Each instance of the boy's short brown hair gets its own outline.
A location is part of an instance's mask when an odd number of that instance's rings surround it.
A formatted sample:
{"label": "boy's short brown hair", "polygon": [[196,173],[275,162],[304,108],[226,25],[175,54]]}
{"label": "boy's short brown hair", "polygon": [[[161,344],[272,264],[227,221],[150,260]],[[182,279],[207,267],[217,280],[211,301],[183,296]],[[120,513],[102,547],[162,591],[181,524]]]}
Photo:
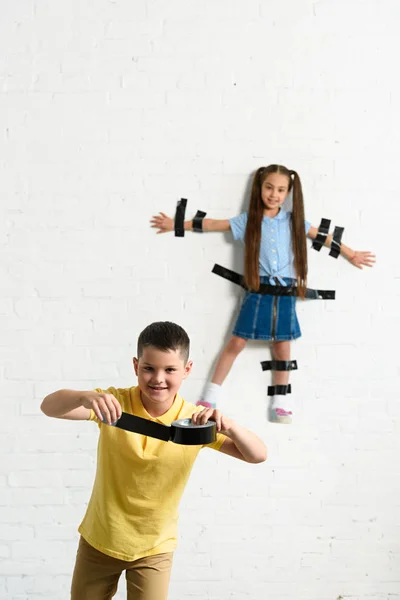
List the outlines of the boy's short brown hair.
{"label": "boy's short brown hair", "polygon": [[189,356],[190,344],[190,340],[185,330],[180,326],[174,323],[167,321],[162,322],[155,322],[149,325],[140,333],[137,344],[137,355],[139,359],[142,355],[144,346],[153,346],[163,351],[172,350],[179,350],[186,365]]}

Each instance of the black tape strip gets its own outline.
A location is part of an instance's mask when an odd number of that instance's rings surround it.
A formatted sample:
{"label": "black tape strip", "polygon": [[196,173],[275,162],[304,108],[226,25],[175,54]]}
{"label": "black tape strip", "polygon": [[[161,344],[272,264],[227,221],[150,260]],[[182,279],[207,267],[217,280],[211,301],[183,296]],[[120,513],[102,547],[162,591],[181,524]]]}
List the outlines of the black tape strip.
{"label": "black tape strip", "polygon": [[[274,286],[267,284],[260,284],[260,289],[256,292],[262,295],[283,296],[298,296],[298,291],[296,286],[284,286],[278,285]],[[245,284],[243,276],[220,265],[215,264],[212,270],[212,272],[242,287],[247,290],[248,289]],[[318,290],[307,288],[306,291],[306,299],[322,299],[331,300],[335,299],[335,290]]]}
{"label": "black tape strip", "polygon": [[179,202],[178,200],[175,216],[174,227],[176,237],[184,237],[184,223],[186,207],[187,203],[187,199],[182,198]]}
{"label": "black tape strip", "polygon": [[315,239],[312,244],[312,248],[320,252],[321,247],[324,245],[328,235],[331,222],[332,221],[328,219],[322,218],[320,225],[318,229],[318,233]]}
{"label": "black tape strip", "polygon": [[267,392],[268,396],[281,395],[291,394],[291,384],[287,384],[289,385],[280,385],[268,386],[268,390]]}
{"label": "black tape strip", "polygon": [[335,257],[333,258],[337,258],[340,254],[341,246],[341,239],[344,231],[344,227],[335,226],[331,245],[331,249],[329,253],[329,255]]}
{"label": "black tape strip", "polygon": [[203,220],[206,215],[206,212],[205,212],[198,210],[195,215],[192,222],[193,232],[198,232],[202,233],[203,231]]}
{"label": "black tape strip", "polygon": [[123,412],[119,420],[114,425],[115,427],[144,435],[165,441],[170,441],[170,427],[127,413]]}
{"label": "black tape strip", "polygon": [[307,288],[306,291],[306,296],[304,296],[308,299],[317,299],[334,300],[335,298],[335,291],[333,290],[316,290]]}
{"label": "black tape strip", "polygon": [[273,361],[261,361],[262,371],[270,370],[279,371],[284,371],[297,370],[297,360],[283,361],[271,360]]}
{"label": "black tape strip", "polygon": [[246,289],[244,284],[244,280],[243,276],[220,265],[214,264],[212,271],[212,273],[216,274]]}
{"label": "black tape strip", "polygon": [[118,428],[165,441],[171,441],[178,444],[185,445],[200,445],[213,443],[216,439],[216,422],[210,421],[204,425],[193,425],[190,419],[183,419],[172,422],[169,426],[123,412],[120,419],[112,425]]}

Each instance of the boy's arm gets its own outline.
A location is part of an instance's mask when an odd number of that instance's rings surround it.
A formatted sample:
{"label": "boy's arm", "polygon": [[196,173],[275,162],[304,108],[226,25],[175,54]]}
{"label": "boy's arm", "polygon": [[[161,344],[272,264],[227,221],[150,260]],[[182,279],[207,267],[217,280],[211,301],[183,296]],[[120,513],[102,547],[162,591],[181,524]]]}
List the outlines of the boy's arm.
{"label": "boy's arm", "polygon": [[233,428],[231,428],[229,432],[225,431],[221,432],[228,438],[223,443],[219,449],[219,451],[232,457],[237,458],[249,463],[260,463],[267,460],[267,448],[260,438],[250,431],[235,423]]}
{"label": "boy's arm", "polygon": [[216,422],[217,431],[223,434],[227,437],[219,449],[220,452],[245,461],[251,463],[259,463],[264,462],[267,458],[267,449],[263,441],[257,435],[241,426],[232,420],[226,417],[217,409],[205,408],[199,412],[193,413],[192,418],[193,424],[204,424],[211,420]]}
{"label": "boy's arm", "polygon": [[100,421],[104,419],[110,424],[116,421],[121,416],[122,410],[118,400],[111,394],[92,391],[82,391],[62,389],[52,393],[45,397],[41,404],[41,411],[48,416],[58,418],[73,420],[89,420],[90,416],[90,411],[93,410]]}
{"label": "boy's arm", "polygon": [[[347,246],[341,243],[340,254],[346,258],[350,263],[359,268],[362,268],[363,265],[371,267],[375,262],[375,255],[368,251],[358,251],[354,250]],[[313,240],[317,237],[318,233],[318,229],[312,226],[311,226],[307,234],[308,238]],[[333,237],[332,234],[328,234],[326,239],[323,246],[331,247]]]}
{"label": "boy's arm", "polygon": [[[162,233],[174,231],[174,220],[166,215],[165,213],[160,212],[159,215],[152,216],[151,223],[151,227],[157,229],[157,233]],[[203,232],[217,231],[221,232],[230,230],[230,224],[228,219],[209,219],[203,218],[202,225]],[[184,231],[193,231],[193,220],[188,220],[184,222]]]}

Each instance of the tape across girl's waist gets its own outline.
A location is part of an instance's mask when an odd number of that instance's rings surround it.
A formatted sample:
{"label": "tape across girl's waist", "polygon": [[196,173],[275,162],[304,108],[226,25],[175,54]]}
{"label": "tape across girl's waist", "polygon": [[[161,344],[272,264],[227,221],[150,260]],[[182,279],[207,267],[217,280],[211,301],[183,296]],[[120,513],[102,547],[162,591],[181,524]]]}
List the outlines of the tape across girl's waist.
{"label": "tape across girl's waist", "polygon": [[159,423],[133,415],[128,413],[122,412],[121,417],[111,425],[117,428],[147,436],[165,441],[171,441],[177,444],[186,445],[201,445],[213,443],[216,439],[216,424],[213,420],[203,425],[194,425],[190,418],[173,421],[170,426]]}
{"label": "tape across girl's waist", "polygon": [[[282,296],[298,296],[298,290],[296,286],[290,286],[272,285],[261,283],[259,289],[256,293],[263,295]],[[220,265],[215,264],[212,270],[212,272],[242,287],[248,291],[250,291],[245,284],[243,276]],[[335,290],[319,290],[307,288],[305,297],[308,299],[320,299],[331,300],[335,299]]]}

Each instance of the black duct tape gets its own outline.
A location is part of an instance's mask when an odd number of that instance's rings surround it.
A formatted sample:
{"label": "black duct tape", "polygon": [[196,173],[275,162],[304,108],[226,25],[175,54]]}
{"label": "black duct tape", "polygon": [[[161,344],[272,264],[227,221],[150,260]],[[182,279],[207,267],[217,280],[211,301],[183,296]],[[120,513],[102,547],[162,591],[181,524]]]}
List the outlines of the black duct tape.
{"label": "black duct tape", "polygon": [[171,441],[177,444],[186,445],[201,445],[213,443],[216,439],[216,422],[210,421],[204,425],[193,425],[191,419],[182,419],[172,422],[170,426],[165,425],[127,413],[123,412],[121,416],[113,425],[118,428],[165,441]]}
{"label": "black duct tape", "polygon": [[[262,295],[283,296],[298,296],[298,291],[296,286],[284,286],[278,285],[260,284],[260,289],[256,292]],[[240,286],[249,291],[244,282],[244,278],[243,276],[220,265],[215,264],[212,270],[212,272]],[[320,299],[331,300],[335,299],[335,290],[318,290],[307,288],[305,297],[308,299]]]}
{"label": "black duct tape", "polygon": [[268,396],[281,395],[291,394],[291,384],[287,384],[289,385],[280,385],[268,386],[268,390],[267,392]]}
{"label": "black duct tape", "polygon": [[175,216],[174,226],[175,236],[178,237],[184,237],[184,223],[186,207],[187,203],[187,199],[182,198],[179,202],[178,200]]}
{"label": "black duct tape", "polygon": [[344,231],[344,227],[335,226],[331,245],[331,249],[329,253],[329,255],[335,257],[333,258],[337,258],[340,254],[341,246],[341,239]]}
{"label": "black duct tape", "polygon": [[203,231],[203,220],[206,215],[206,212],[205,212],[198,210],[195,215],[192,222],[193,232],[197,232],[202,233]]}
{"label": "black duct tape", "polygon": [[328,219],[322,218],[320,225],[318,229],[318,233],[315,239],[312,244],[312,248],[320,252],[321,247],[324,245],[328,235],[331,222],[332,221]]}
{"label": "black duct tape", "polygon": [[297,360],[283,361],[271,360],[273,361],[261,361],[262,371],[270,370],[279,371],[284,371],[297,370]]}

